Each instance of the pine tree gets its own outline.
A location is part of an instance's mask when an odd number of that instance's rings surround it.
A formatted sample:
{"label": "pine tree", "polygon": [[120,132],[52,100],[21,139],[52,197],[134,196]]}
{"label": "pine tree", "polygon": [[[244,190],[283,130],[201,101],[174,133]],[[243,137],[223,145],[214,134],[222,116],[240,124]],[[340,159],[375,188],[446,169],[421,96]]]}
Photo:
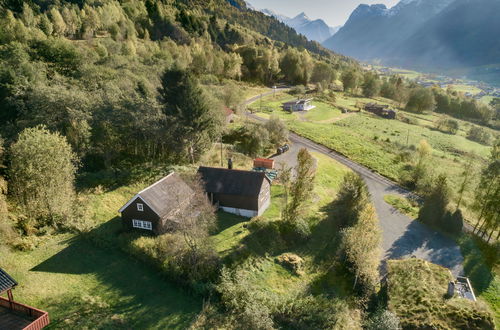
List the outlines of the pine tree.
{"label": "pine tree", "polygon": [[220,136],[222,112],[210,104],[199,84],[192,74],[186,71],[177,69],[173,69],[165,72],[161,79],[161,87],[159,90],[163,105],[163,111],[166,117],[166,128],[169,132],[172,140],[172,144],[179,153],[182,160],[186,155],[193,164],[206,149],[213,142]]}

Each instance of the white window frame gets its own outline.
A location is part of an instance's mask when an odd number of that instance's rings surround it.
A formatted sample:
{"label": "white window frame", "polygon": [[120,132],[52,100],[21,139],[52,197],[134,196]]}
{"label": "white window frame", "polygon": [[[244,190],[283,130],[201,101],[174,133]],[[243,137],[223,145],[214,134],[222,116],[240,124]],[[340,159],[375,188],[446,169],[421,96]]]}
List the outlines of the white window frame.
{"label": "white window frame", "polygon": [[142,203],[138,203],[136,204],[137,206],[137,211],[139,211],[143,212],[144,210],[144,205]]}
{"label": "white window frame", "polygon": [[142,229],[147,230],[153,230],[152,226],[152,222],[148,221],[133,219],[132,222],[134,228]]}

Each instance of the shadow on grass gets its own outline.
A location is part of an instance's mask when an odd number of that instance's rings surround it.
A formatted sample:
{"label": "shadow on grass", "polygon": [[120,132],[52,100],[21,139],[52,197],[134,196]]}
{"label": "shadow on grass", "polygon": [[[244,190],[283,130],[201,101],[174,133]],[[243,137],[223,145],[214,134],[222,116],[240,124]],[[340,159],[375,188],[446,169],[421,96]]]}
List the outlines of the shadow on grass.
{"label": "shadow on grass", "polygon": [[218,211],[217,214],[217,226],[216,230],[211,235],[215,235],[219,234],[225,230],[240,223],[246,222],[250,219],[236,215],[228,213],[222,211]]}
{"label": "shadow on grass", "polygon": [[494,279],[494,269],[498,263],[499,259],[499,254],[500,244],[493,246],[489,245],[480,239],[464,234],[459,240],[459,244],[465,260],[464,263],[464,272],[467,277],[469,277],[475,290],[478,295],[489,289],[491,284]]}
{"label": "shadow on grass", "polygon": [[[412,221],[407,227],[403,235],[396,240],[388,251],[387,259],[401,259],[412,256],[437,264],[450,269],[455,276],[459,275],[463,273],[463,269],[462,265],[464,260],[459,247],[452,239],[434,230],[418,221]],[[383,275],[385,269],[382,268]]]}
{"label": "shadow on grass", "polygon": [[[55,297],[50,301],[51,307],[60,312],[54,314],[68,315],[67,323],[76,317],[80,323],[83,318],[94,318],[102,313],[102,309],[107,309],[109,313],[106,317],[117,316],[117,323],[113,326],[129,328],[186,328],[201,308],[201,300],[187,295],[184,291],[164,279],[151,267],[135,260],[116,248],[98,248],[90,240],[78,236],[64,243],[69,245],[58,253],[34,267],[31,271],[77,275],[94,275],[99,284],[95,291],[95,295],[85,302],[81,301],[82,297],[72,295],[71,288],[68,288],[68,297]],[[115,218],[95,229],[96,237],[109,237],[109,243],[116,239],[120,227],[119,218]],[[63,320],[53,319],[53,326],[58,327],[64,327]],[[84,306],[96,304],[93,309],[87,310],[87,317]],[[107,303],[99,303],[100,298]],[[102,324],[105,328],[111,324]],[[82,314],[80,318],[77,317],[78,313]],[[97,327],[91,323],[91,327]]]}

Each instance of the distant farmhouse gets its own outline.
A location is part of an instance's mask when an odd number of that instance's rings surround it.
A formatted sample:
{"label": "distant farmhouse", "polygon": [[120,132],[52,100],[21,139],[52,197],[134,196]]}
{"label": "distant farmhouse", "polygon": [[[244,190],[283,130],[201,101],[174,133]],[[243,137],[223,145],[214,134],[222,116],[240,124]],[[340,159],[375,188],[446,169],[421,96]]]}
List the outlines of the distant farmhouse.
{"label": "distant farmhouse", "polygon": [[311,103],[313,99],[309,98],[310,99],[300,99],[292,101],[289,101],[282,104],[283,110],[292,112],[295,111],[307,111],[312,109],[316,107],[311,104]]}
{"label": "distant farmhouse", "polygon": [[[44,311],[14,301],[12,291],[18,284],[13,278],[0,268],[0,329],[11,330],[38,330],[43,328],[50,323],[48,313]],[[5,293],[7,294],[7,298],[1,297]]]}
{"label": "distant farmhouse", "polygon": [[126,203],[119,211],[122,216],[123,225],[129,229],[137,229],[145,231],[150,231],[158,235],[176,229],[182,220],[182,216],[187,211],[194,196],[194,192],[176,173],[172,173],[157,182],[141,191]]}
{"label": "distant farmhouse", "polygon": [[206,167],[200,167],[198,171],[204,184],[205,190],[208,195],[209,199],[221,209],[226,212],[249,218],[262,215],[269,206],[271,198],[270,190],[271,182],[264,172],[247,171]]}
{"label": "distant farmhouse", "polygon": [[373,103],[369,103],[365,105],[365,111],[367,111],[388,119],[395,119],[396,117],[396,111],[393,110],[388,108],[388,105],[381,105]]}

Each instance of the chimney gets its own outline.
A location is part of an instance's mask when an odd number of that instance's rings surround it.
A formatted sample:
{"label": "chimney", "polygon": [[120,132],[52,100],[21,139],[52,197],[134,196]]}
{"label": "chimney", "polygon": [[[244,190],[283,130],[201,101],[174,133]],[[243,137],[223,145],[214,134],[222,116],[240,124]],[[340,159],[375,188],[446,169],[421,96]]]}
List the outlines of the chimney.
{"label": "chimney", "polygon": [[233,169],[233,162],[232,158],[228,158],[228,169]]}

